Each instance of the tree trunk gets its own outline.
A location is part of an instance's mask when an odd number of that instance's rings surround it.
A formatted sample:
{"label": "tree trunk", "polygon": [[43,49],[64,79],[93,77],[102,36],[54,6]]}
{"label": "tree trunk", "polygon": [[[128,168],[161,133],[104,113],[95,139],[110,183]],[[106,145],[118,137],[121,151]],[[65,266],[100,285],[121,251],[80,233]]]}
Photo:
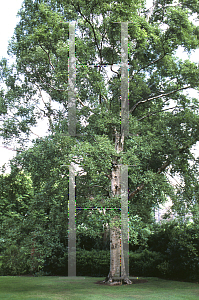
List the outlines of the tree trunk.
{"label": "tree trunk", "polygon": [[[111,285],[115,285],[123,283],[131,284],[132,283],[129,279],[126,273],[124,258],[123,244],[121,238],[120,217],[116,216],[111,220],[110,229],[110,268],[109,273],[104,282]],[[118,163],[117,158],[113,163],[111,182],[112,197],[121,195],[121,169]],[[121,136],[116,134],[115,139],[115,146],[117,153],[120,153],[123,149],[124,136]]]}

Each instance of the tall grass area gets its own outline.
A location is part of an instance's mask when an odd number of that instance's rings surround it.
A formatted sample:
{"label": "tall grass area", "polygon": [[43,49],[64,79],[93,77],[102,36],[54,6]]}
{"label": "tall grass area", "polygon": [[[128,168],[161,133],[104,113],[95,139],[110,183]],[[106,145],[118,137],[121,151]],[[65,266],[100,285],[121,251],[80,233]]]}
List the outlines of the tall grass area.
{"label": "tall grass area", "polygon": [[67,300],[67,299],[74,300],[100,300],[117,299],[124,300],[131,299],[154,300],[158,299],[163,300],[194,300],[199,299],[199,285],[195,283],[172,281],[151,277],[147,278],[148,282],[137,284],[117,286],[107,286],[96,284],[97,281],[100,281],[105,278],[99,277],[77,277],[75,278],[54,276],[52,277],[46,276],[40,277],[8,276],[0,276],[0,299],[5,300],[9,299],[16,300],[21,300],[25,299],[32,300],[62,300],[60,299]]}

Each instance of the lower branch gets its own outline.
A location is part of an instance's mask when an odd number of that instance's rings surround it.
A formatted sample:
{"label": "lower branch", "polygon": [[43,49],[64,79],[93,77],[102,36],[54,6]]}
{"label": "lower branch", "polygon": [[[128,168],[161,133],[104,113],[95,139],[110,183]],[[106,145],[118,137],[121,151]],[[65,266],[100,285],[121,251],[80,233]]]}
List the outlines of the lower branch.
{"label": "lower branch", "polygon": [[[136,194],[144,189],[145,185],[143,182],[141,185],[137,187],[134,191],[129,194],[129,200],[131,200]],[[171,163],[171,161],[169,160],[166,162],[158,169],[157,174],[159,174],[167,168],[167,165],[168,167]]]}
{"label": "lower branch", "polygon": [[[143,182],[142,184],[137,187],[134,191],[129,194],[129,202],[136,194],[144,189],[145,185]],[[159,174],[163,171],[172,163],[171,159],[167,161],[158,169],[157,174]],[[184,147],[179,150],[179,153],[183,153],[186,150],[192,146],[190,145],[188,145]]]}

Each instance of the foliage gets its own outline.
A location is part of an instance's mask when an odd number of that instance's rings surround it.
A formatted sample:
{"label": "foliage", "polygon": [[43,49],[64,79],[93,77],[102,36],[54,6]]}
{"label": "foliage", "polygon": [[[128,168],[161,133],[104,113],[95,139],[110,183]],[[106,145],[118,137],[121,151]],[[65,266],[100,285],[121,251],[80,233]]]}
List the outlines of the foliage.
{"label": "foliage", "polygon": [[13,222],[14,220],[22,220],[25,216],[28,210],[30,200],[32,199],[33,195],[32,183],[30,175],[26,173],[26,174],[22,171],[18,170],[17,172],[12,172],[12,174],[6,174],[2,173],[0,176],[0,200],[1,198],[0,205],[0,223],[2,224],[7,218],[11,218]]}
{"label": "foliage", "polygon": [[148,241],[149,249],[157,251],[161,253],[165,256],[165,260],[159,264],[158,268],[161,273],[161,275],[167,278],[173,278],[187,280],[198,280],[199,276],[198,270],[199,262],[199,243],[198,228],[198,224],[194,224],[190,223],[186,224],[180,224],[176,222],[169,222],[157,227],[153,234],[150,237]]}
{"label": "foliage", "polygon": [[[111,183],[112,169],[116,163],[129,166],[128,175],[130,227],[130,240],[134,250],[145,249],[151,231],[152,209],[167,200],[168,195],[173,200],[176,210],[180,211],[182,202],[186,203],[189,208],[198,204],[198,160],[193,157],[191,150],[198,140],[199,130],[198,99],[190,97],[183,92],[191,89],[198,90],[199,67],[189,60],[182,61],[174,54],[180,45],[188,54],[199,46],[199,28],[188,19],[191,14],[196,13],[198,19],[199,7],[198,1],[179,1],[179,5],[172,1],[155,1],[150,16],[146,10],[144,0],[124,1],[47,0],[25,0],[18,14],[20,19],[15,29],[13,37],[9,44],[9,54],[16,58],[12,66],[4,57],[0,62],[0,79],[3,84],[0,93],[1,135],[7,143],[15,140],[19,146],[16,158],[11,162],[11,174],[0,176],[0,216],[3,251],[14,242],[20,250],[23,246],[28,256],[28,265],[33,273],[43,269],[45,261],[50,265],[56,264],[60,267],[65,260],[64,248],[67,249],[68,213],[69,165],[74,164],[81,168],[76,177],[76,202],[77,212],[76,219],[78,243],[83,248],[83,239],[91,242],[89,247],[95,249],[99,247],[100,239],[108,230],[111,220],[120,213],[120,197],[112,197],[112,188]],[[120,132],[121,126],[120,114],[121,110],[121,22],[128,21],[129,65],[129,135],[125,137],[122,151],[117,153],[115,135]],[[69,107],[68,86],[69,70],[68,66],[69,48],[69,25],[70,21],[76,21],[76,132],[76,136],[68,136]],[[48,123],[48,134],[33,141],[32,145],[26,148],[27,142],[34,128],[42,119]],[[183,193],[174,190],[166,175],[166,169],[169,165],[171,175],[180,174],[184,186]],[[187,247],[181,245],[186,254],[190,251],[190,262],[195,266],[195,249],[190,240]],[[169,243],[171,237],[175,247],[170,249],[170,259],[182,241],[176,242],[173,235],[167,236]],[[166,251],[164,241],[153,251]],[[113,69],[107,74],[108,65],[114,65]],[[107,249],[106,241],[102,248]]]}
{"label": "foliage", "polygon": [[[50,178],[50,182],[46,182],[47,186],[39,188],[40,182],[35,181],[36,173],[32,177],[33,181],[28,173],[22,172],[16,166],[12,170],[11,174],[1,176],[1,192],[0,196],[1,202],[1,225],[0,229],[1,235],[1,242],[0,246],[2,250],[2,254],[5,259],[4,264],[4,272],[7,267],[5,263],[7,255],[7,251],[15,244],[19,252],[24,248],[26,255],[19,255],[18,260],[18,264],[23,266],[30,272],[34,273],[43,269],[46,258],[50,256],[54,248],[55,248],[63,244],[66,248],[67,242],[67,224],[64,218],[68,216],[67,209],[67,203],[63,203],[63,207],[66,206],[66,208],[62,208],[62,204],[63,198],[61,194],[56,199],[56,192],[58,195],[57,184],[58,183],[54,182],[55,186],[54,191],[49,192],[49,186],[53,186],[53,178]],[[51,211],[48,206],[53,203],[47,200],[48,199],[54,202]],[[55,204],[57,199],[57,206]],[[25,267],[26,264],[29,268]]]}
{"label": "foliage", "polygon": [[[77,249],[76,256],[77,272],[77,276],[106,276],[109,270],[110,256],[110,251],[97,249],[88,250],[82,249]],[[129,256],[129,271],[131,276],[160,276],[162,273],[158,270],[157,266],[161,264],[165,260],[165,255],[158,252],[153,251],[149,251],[145,249],[141,252],[134,252],[130,251]],[[44,269],[44,271],[50,272],[51,275],[67,275],[67,256],[65,251],[65,256],[64,254],[59,258],[55,256],[52,257],[51,264],[47,265]]]}
{"label": "foliage", "polygon": [[161,273],[158,269],[158,265],[163,262],[165,257],[162,253],[154,251],[150,251],[146,249],[141,252],[130,252],[129,255],[129,273],[133,276],[153,276],[157,277],[161,275]]}
{"label": "foliage", "polygon": [[59,243],[60,244],[54,245],[52,250],[51,255],[45,258],[45,260],[42,271],[45,273],[43,274],[52,275],[67,276],[68,274],[68,250],[63,244]]}
{"label": "foliage", "polygon": [[133,216],[130,216],[129,219],[129,250],[132,251],[140,251],[148,247],[148,244],[147,244],[149,237],[150,239],[151,231],[151,226],[142,221],[142,218],[137,215]]}
{"label": "foliage", "polygon": [[110,252],[108,251],[101,250],[101,251],[92,249],[94,250],[90,251],[82,250],[81,251],[77,251],[76,255],[77,259],[77,275],[80,276],[86,276],[91,273],[91,276],[107,276],[108,272],[109,272],[110,256]]}
{"label": "foliage", "polygon": [[29,271],[29,268],[27,264],[27,254],[24,248],[22,246],[21,248],[17,245],[14,244],[9,246],[2,254],[2,258],[1,262],[2,262],[0,269],[0,274],[5,276],[6,275],[20,275],[26,273],[26,275]]}

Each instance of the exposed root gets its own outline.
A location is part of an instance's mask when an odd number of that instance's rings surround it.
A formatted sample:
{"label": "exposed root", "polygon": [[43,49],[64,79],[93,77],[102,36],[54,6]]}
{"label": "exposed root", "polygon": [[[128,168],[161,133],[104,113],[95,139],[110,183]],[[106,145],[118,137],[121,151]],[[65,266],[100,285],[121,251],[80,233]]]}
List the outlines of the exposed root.
{"label": "exposed root", "polygon": [[112,277],[108,275],[104,281],[102,282],[108,285],[117,285],[128,284],[132,284],[132,281],[127,277],[123,278],[119,280],[118,279],[116,280],[112,278]]}
{"label": "exposed root", "polygon": [[132,281],[127,277],[123,279],[123,283],[126,284],[132,284]]}

